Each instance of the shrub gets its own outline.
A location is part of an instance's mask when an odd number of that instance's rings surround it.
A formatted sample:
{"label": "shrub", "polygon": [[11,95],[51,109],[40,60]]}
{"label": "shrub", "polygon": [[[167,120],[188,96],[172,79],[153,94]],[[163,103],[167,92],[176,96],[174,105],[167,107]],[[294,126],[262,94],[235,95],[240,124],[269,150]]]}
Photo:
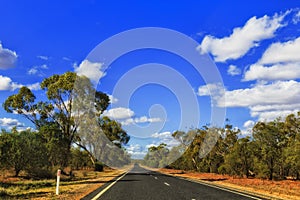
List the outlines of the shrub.
{"label": "shrub", "polygon": [[96,162],[95,165],[94,170],[100,172],[104,171],[103,170],[104,166],[102,163],[98,162]]}

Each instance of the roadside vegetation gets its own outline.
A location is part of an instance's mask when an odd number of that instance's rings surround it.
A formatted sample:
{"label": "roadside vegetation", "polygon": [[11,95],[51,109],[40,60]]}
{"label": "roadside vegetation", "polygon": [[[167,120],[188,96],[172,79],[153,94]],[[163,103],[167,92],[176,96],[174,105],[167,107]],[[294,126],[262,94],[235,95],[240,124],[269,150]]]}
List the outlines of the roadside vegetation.
{"label": "roadside vegetation", "polygon": [[69,200],[80,199],[98,188],[105,183],[120,175],[124,171],[115,170],[105,167],[103,172],[97,172],[93,170],[89,169],[74,170],[73,173],[74,176],[71,178],[65,175],[62,175],[60,185],[60,195],[55,194],[56,183],[56,179],[47,179],[39,180],[27,179],[25,173],[21,172],[19,177],[14,177],[12,171],[6,171],[0,174],[0,199],[33,199],[37,200],[48,199],[60,199]]}
{"label": "roadside vegetation", "polygon": [[[78,76],[72,72],[67,72],[60,75],[54,75],[43,80],[40,86],[45,93],[37,97],[29,88],[25,87],[20,88],[17,94],[12,95],[7,98],[3,105],[4,109],[8,112],[20,115],[32,122],[33,128],[19,131],[19,127],[15,127],[10,130],[1,129],[0,134],[0,169],[2,172],[0,182],[0,199],[11,197],[27,197],[27,193],[45,193],[49,187],[49,191],[53,192],[54,182],[57,170],[61,168],[63,177],[62,188],[68,185],[71,191],[79,181],[94,178],[99,178],[100,174],[105,178],[105,174],[101,173],[106,166],[100,162],[106,156],[105,151],[107,141],[104,145],[100,139],[104,137],[108,139],[119,152],[109,151],[110,158],[114,159],[115,166],[123,166],[130,163],[130,158],[122,146],[129,141],[130,137],[122,128],[120,123],[102,115],[110,103],[109,97],[104,93],[95,90],[89,79],[83,76]],[[90,131],[87,127],[92,123],[96,123],[97,130]],[[79,89],[74,89],[75,84],[80,84]],[[103,148],[98,147],[102,145]]]}
{"label": "roadside vegetation", "polygon": [[[241,137],[241,131],[228,124],[223,128],[209,127],[206,126],[201,129],[191,130],[187,133],[178,131],[173,133],[173,137],[180,141],[180,145],[169,149],[163,144],[149,148],[143,164],[153,167],[162,167],[167,166],[167,168],[185,170],[191,170],[196,172],[222,174],[230,175],[236,177],[244,177],[249,178],[253,177],[272,180],[282,180],[287,179],[300,180],[300,112],[297,114],[292,114],[283,119],[278,119],[268,122],[257,122],[254,126],[250,135]],[[210,142],[216,143],[208,154],[202,157],[200,156],[204,146]],[[167,165],[168,159],[184,150],[186,152],[177,160],[171,164]],[[216,141],[204,140],[208,134],[211,136],[217,134]]]}

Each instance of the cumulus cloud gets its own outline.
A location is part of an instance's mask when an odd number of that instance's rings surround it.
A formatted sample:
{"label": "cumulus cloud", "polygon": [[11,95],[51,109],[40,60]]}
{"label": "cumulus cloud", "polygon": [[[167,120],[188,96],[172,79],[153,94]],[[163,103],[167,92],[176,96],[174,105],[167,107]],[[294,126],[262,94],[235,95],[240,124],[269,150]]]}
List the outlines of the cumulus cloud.
{"label": "cumulus cloud", "polygon": [[198,95],[201,96],[207,96],[214,95],[214,94],[218,96],[222,96],[224,92],[225,92],[224,87],[221,83],[209,83],[209,84],[202,86],[198,88]]}
{"label": "cumulus cloud", "polygon": [[122,107],[116,107],[118,108],[114,108],[104,111],[103,115],[113,119],[121,119],[132,118],[130,117],[134,116],[134,112],[131,109]]}
{"label": "cumulus cloud", "polygon": [[93,83],[97,83],[101,77],[105,76],[105,74],[102,70],[103,63],[93,62],[92,62],[88,60],[83,60],[79,66],[78,67],[75,63],[74,67],[75,71],[78,75],[83,75],[89,78]]}
{"label": "cumulus cloud", "polygon": [[36,83],[32,84],[26,85],[30,90],[40,90],[40,83]]}
{"label": "cumulus cloud", "polygon": [[259,105],[285,104],[298,103],[300,96],[300,83],[293,80],[288,81],[279,81],[274,83],[263,85],[257,85],[252,88],[241,89],[230,91],[225,91],[225,100],[226,98],[225,105],[218,104],[220,106],[233,107],[245,107]]}
{"label": "cumulus cloud", "polygon": [[0,127],[4,127],[10,129],[14,127],[20,128],[24,128],[26,126],[22,123],[20,123],[17,119],[7,118],[0,118]]}
{"label": "cumulus cloud", "polygon": [[205,36],[201,43],[197,48],[201,53],[211,53],[213,56],[215,61],[220,62],[224,62],[228,60],[233,59],[232,60],[240,58],[246,54],[251,48],[258,46],[260,41],[274,37],[276,31],[280,28],[284,26],[283,19],[287,13],[280,15],[276,14],[272,17],[266,15],[260,18],[258,18],[255,16],[249,19],[243,27],[234,28],[231,35],[223,38],[217,38],[211,35]]}
{"label": "cumulus cloud", "polygon": [[247,120],[245,123],[244,121],[243,128],[241,131],[242,135],[246,136],[247,135],[251,135],[253,126],[255,125],[255,122],[252,120]]}
{"label": "cumulus cloud", "polygon": [[263,54],[260,60],[256,63],[250,66],[248,70],[245,73],[244,77],[244,81],[259,80],[271,81],[282,80],[287,80],[296,79],[300,78],[300,37],[296,38],[296,39],[281,43],[280,42],[274,43],[268,47],[268,48]]}
{"label": "cumulus cloud", "polygon": [[143,117],[130,118],[123,120],[120,122],[121,124],[126,126],[127,125],[135,124],[144,123],[152,123],[159,122],[163,121],[159,118],[149,118],[145,116],[141,116]]}
{"label": "cumulus cloud", "polygon": [[233,76],[240,75],[241,74],[241,70],[236,66],[235,65],[231,65],[228,67],[227,74]]}
{"label": "cumulus cloud", "polygon": [[22,87],[22,85],[14,82],[12,82],[11,78],[0,75],[0,91],[6,91],[8,90],[12,91],[21,87]]}
{"label": "cumulus cloud", "polygon": [[131,109],[122,107],[116,107],[118,108],[114,108],[104,111],[104,112],[102,116],[106,116],[110,118],[114,119],[121,123],[121,124],[125,126],[127,125],[143,123],[150,123],[161,122],[161,119],[159,118],[149,118],[145,116],[139,117],[135,117],[135,113]]}
{"label": "cumulus cloud", "polygon": [[273,43],[264,53],[262,57],[259,61],[260,64],[272,64],[277,63],[296,62],[300,62],[300,37],[297,38],[283,43],[277,42],[278,43]]}
{"label": "cumulus cloud", "polygon": [[243,126],[245,128],[252,128],[254,126],[255,122],[251,120],[249,120],[245,122]]}
{"label": "cumulus cloud", "polygon": [[148,145],[148,148],[152,146],[157,146],[162,143],[164,143],[168,145],[166,146],[170,148],[176,146],[178,146],[180,144],[173,136],[172,138],[172,133],[168,131],[164,132],[158,133],[155,133],[150,136],[154,139],[156,139],[156,142],[152,144]]}
{"label": "cumulus cloud", "polygon": [[108,95],[109,99],[110,99],[110,103],[113,104],[118,102],[118,99],[112,96],[113,95]]}
{"label": "cumulus cloud", "polygon": [[293,63],[281,63],[275,64],[271,66],[267,66],[259,64],[255,64],[251,65],[247,71],[245,73],[243,81],[260,80],[268,81],[281,80],[287,80],[296,79],[300,78],[300,62],[294,62],[296,63],[291,62]]}
{"label": "cumulus cloud", "polygon": [[224,99],[225,95],[225,91],[226,91],[222,83],[209,83],[209,84],[202,86],[201,85],[198,89],[198,93],[196,93],[200,96],[210,96],[212,100],[212,105],[217,105],[222,103],[220,102],[226,100]]}
{"label": "cumulus cloud", "polygon": [[[0,75],[0,91],[13,91],[22,87],[23,85],[12,81],[11,78]],[[35,84],[30,84],[26,85],[29,89],[34,90],[39,90],[40,88],[39,83],[33,83]]]}
{"label": "cumulus cloud", "polygon": [[147,150],[144,148],[139,144],[131,144],[127,147],[126,148],[127,152],[131,155],[132,158],[140,159],[144,157],[147,153]]}
{"label": "cumulus cloud", "polygon": [[0,69],[8,69],[14,67],[17,60],[17,56],[16,52],[13,51],[2,47],[2,45],[0,42]]}
{"label": "cumulus cloud", "polygon": [[[244,107],[249,108],[252,117],[257,117],[261,120],[271,120],[289,113],[295,112],[299,108],[300,90],[300,83],[293,80],[287,81],[278,81],[273,83],[265,84],[258,84],[250,88],[240,89],[229,91],[227,90],[218,92],[221,93],[212,97],[217,106],[222,107]],[[201,86],[200,89],[205,87],[206,86]],[[215,90],[216,94],[219,90]],[[219,88],[216,85],[215,88]],[[204,94],[202,92],[202,97]]]}

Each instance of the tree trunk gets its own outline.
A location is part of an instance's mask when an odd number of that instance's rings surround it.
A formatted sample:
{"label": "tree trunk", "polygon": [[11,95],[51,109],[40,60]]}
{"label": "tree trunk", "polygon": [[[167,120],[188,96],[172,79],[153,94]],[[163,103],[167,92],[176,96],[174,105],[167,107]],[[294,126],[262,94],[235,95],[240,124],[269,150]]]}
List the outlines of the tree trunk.
{"label": "tree trunk", "polygon": [[84,146],[79,143],[75,143],[76,145],[83,149],[87,152],[90,159],[93,165],[95,165],[96,161],[96,160],[89,150]]}
{"label": "tree trunk", "polygon": [[199,167],[198,167],[195,159],[193,158],[192,157],[193,164],[194,162],[194,167],[195,167],[197,171],[199,171]]}
{"label": "tree trunk", "polygon": [[21,170],[19,169],[15,169],[15,177],[18,177]]}
{"label": "tree trunk", "polygon": [[271,164],[269,171],[270,171],[269,180],[272,180],[273,178],[273,169],[274,171],[273,167],[274,169],[273,164],[273,160],[271,157],[271,161],[270,166]]}

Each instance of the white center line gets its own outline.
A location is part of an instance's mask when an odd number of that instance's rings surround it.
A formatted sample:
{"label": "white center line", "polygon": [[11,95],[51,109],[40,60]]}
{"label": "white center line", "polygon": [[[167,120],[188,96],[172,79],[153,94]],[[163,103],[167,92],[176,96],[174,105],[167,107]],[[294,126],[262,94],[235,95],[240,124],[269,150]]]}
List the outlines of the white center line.
{"label": "white center line", "polygon": [[159,178],[155,177],[153,177],[157,180]]}
{"label": "white center line", "polygon": [[169,186],[171,185],[166,182],[164,182],[165,185]]}

